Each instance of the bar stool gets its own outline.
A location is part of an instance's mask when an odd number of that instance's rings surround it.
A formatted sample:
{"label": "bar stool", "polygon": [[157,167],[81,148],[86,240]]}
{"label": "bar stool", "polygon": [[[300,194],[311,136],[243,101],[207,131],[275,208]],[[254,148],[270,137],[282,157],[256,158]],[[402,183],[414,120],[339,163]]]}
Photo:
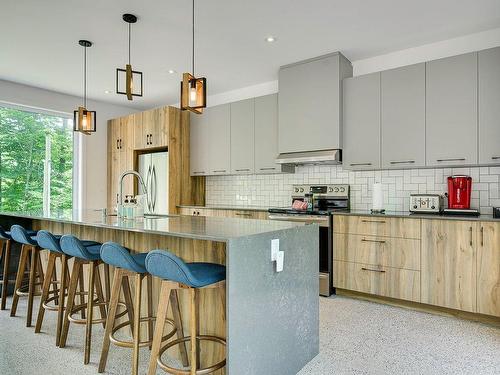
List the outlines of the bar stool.
{"label": "bar stool", "polygon": [[[11,228],[11,236],[13,240],[23,245],[22,247],[17,274],[16,277],[15,290],[10,315],[12,317],[16,315],[18,302],[20,296],[28,296],[28,306],[26,322],[26,326],[30,328],[32,321],[33,299],[35,295],[35,287],[43,284],[44,276],[39,252],[41,252],[36,239],[36,235],[31,235],[26,229],[19,225],[13,225]],[[23,291],[22,281],[27,265],[29,258],[30,260],[30,267],[28,288],[28,292]],[[35,282],[37,278],[39,282]]]}
{"label": "bar stool", "polygon": [[[133,349],[132,363],[132,375],[138,375],[139,353],[139,348],[147,346],[151,347],[153,335],[153,323],[155,319],[152,309],[152,276],[146,272],[145,263],[146,253],[131,254],[129,250],[114,242],[107,242],[101,246],[101,259],[106,263],[115,267],[106,327],[98,372],[103,373],[106,366],[110,342],[118,346]],[[135,289],[135,295],[133,309],[133,319],[124,322],[115,326],[116,315],[121,290],[130,291],[129,282],[134,279]],[[172,326],[172,330],[167,335],[163,336],[163,340],[169,340],[177,331],[180,338],[182,334],[182,327],[178,300],[176,298],[173,305],[174,320],[167,319],[166,322]],[[133,341],[128,341],[119,340],[114,336],[117,331],[127,326],[131,326]],[[142,292],[142,285],[145,277],[147,281],[147,316],[141,318]],[[148,341],[141,341],[140,327],[142,322],[148,322]],[[187,354],[184,350],[184,355],[187,360]]]}
{"label": "bar stool", "polygon": [[[2,278],[0,282],[2,284],[2,288],[0,308],[1,310],[5,310],[6,306],[6,302],[8,290],[8,283],[15,283],[15,279],[10,281],[9,277],[10,255],[11,251],[12,239],[10,231],[5,231],[3,227],[0,226],[0,256],[4,263]],[[32,236],[36,235],[36,231],[28,230],[28,235]]]}
{"label": "bar stool", "polygon": [[[60,246],[63,252],[68,256],[74,256],[74,262],[70,277],[66,307],[64,312],[63,325],[59,342],[59,347],[64,348],[66,345],[70,322],[78,324],[85,324],[86,328],[84,355],[84,364],[88,364],[90,360],[92,324],[101,324],[105,327],[106,317],[106,307],[107,303],[104,298],[101,280],[98,266],[103,263],[100,258],[100,250],[101,244],[93,241],[82,241],[72,235],[63,235],[60,240]],[[88,281],[87,302],[75,306],[75,299],[78,281],[81,279],[83,265],[89,265]],[[79,319],[72,316],[81,310],[86,309],[86,318]],[[94,307],[99,307],[101,319],[93,319],[93,311]],[[105,277],[105,283],[110,283],[106,275]],[[94,297],[94,288],[96,297]]]}
{"label": "bar stool", "polygon": [[[195,375],[208,374],[225,367],[226,362],[225,358],[212,366],[200,369],[200,352],[199,341],[211,341],[225,346],[226,342],[224,338],[199,334],[199,289],[220,288],[225,312],[225,287],[226,269],[223,265],[208,263],[186,263],[172,253],[161,250],[152,250],[146,257],[145,266],[149,273],[162,279],[156,324],[151,352],[148,375],[154,375],[158,364],[165,372],[173,374],[184,374]],[[168,306],[169,298],[172,293],[182,289],[190,291],[190,336],[182,337],[172,341],[161,347],[164,324]],[[185,345],[189,340],[191,344],[189,370],[185,370],[169,366],[162,362],[161,357],[166,350],[176,345]]]}
{"label": "bar stool", "polygon": [[[43,286],[35,329],[35,333],[39,333],[42,327],[45,310],[54,311],[58,312],[56,331],[56,346],[59,346],[59,342],[63,319],[64,309],[64,302],[66,294],[67,282],[69,279],[69,272],[67,266],[68,256],[64,254],[60,246],[60,235],[55,235],[45,230],[40,230],[37,234],[37,240],[39,247],[49,251],[49,257]],[[61,263],[61,280],[57,281],[56,261],[59,259]],[[51,283],[51,279],[56,279],[56,285],[53,291],[49,291]],[[53,301],[56,306],[48,305]],[[53,296],[48,295],[53,294]]]}

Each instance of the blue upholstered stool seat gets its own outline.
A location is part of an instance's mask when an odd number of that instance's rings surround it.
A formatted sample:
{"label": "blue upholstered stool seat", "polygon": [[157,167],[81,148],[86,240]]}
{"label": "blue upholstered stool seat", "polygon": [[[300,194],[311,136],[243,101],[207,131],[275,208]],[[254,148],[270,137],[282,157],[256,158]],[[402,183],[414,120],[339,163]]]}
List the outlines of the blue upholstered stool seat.
{"label": "blue upholstered stool seat", "polygon": [[[10,231],[5,231],[0,225],[0,239],[9,240],[11,240],[12,239]],[[36,231],[32,230],[27,230],[27,232],[30,236],[34,236],[38,233]]]}
{"label": "blue upholstered stool seat", "polygon": [[146,255],[146,269],[151,274],[166,280],[175,281],[195,288],[199,288],[216,283],[226,279],[226,267],[222,265],[210,263],[186,263],[178,257],[171,253],[163,250],[153,250]]}
{"label": "blue upholstered stool seat", "polygon": [[32,231],[29,231],[19,225],[12,225],[10,233],[11,239],[12,239],[17,242],[22,244],[34,246],[38,246],[38,244],[36,236],[36,232]]}
{"label": "blue upholstered stool seat", "polygon": [[98,242],[92,241],[83,241],[72,235],[63,235],[60,240],[60,246],[63,252],[68,255],[91,261],[98,260],[100,259],[100,249],[102,244]]}
{"label": "blue upholstered stool seat", "polygon": [[45,230],[40,230],[37,234],[37,240],[38,244],[41,248],[60,253],[64,253],[63,252],[60,246],[60,240],[62,236],[60,235],[54,235],[51,233]]}
{"label": "blue upholstered stool seat", "polygon": [[101,250],[101,258],[104,262],[119,268],[130,270],[139,273],[146,273],[145,260],[148,253],[131,254],[129,250],[122,246],[116,243],[112,242],[107,242],[102,245]]}

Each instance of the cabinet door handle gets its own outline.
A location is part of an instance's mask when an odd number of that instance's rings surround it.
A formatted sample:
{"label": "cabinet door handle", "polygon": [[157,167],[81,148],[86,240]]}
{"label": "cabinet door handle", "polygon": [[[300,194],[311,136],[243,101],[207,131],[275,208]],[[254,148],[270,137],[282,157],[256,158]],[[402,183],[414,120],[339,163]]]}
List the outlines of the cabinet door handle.
{"label": "cabinet door handle", "polygon": [[116,149],[119,149],[119,139],[117,139],[116,142]]}
{"label": "cabinet door handle", "polygon": [[120,144],[120,149],[122,149],[122,140],[121,138],[119,142]]}
{"label": "cabinet door handle", "polygon": [[205,171],[196,171],[194,172],[192,173],[194,174],[205,174]]}
{"label": "cabinet door handle", "polygon": [[435,161],[439,162],[443,162],[460,161],[464,161],[467,159],[465,158],[448,158],[446,159],[438,159]]}
{"label": "cabinet door handle", "polygon": [[373,240],[362,238],[361,241],[364,242],[370,242],[384,244],[387,242],[384,240]]}
{"label": "cabinet door handle", "polygon": [[225,170],[214,170],[213,173],[224,173],[227,171]]}
{"label": "cabinet door handle", "polygon": [[390,164],[394,165],[397,164],[411,164],[415,163],[415,160],[408,160],[404,161],[390,161]]}
{"label": "cabinet door handle", "polygon": [[480,231],[481,235],[481,246],[484,246],[484,227],[481,227]]}
{"label": "cabinet door handle", "polygon": [[149,135],[148,133],[146,138],[147,138],[146,146],[147,145],[149,145]]}
{"label": "cabinet door handle", "polygon": [[371,163],[350,163],[350,166],[370,166],[373,164]]}
{"label": "cabinet door handle", "polygon": [[469,228],[470,236],[470,246],[473,246],[473,228],[471,227]]}
{"label": "cabinet door handle", "polygon": [[236,216],[244,216],[249,217],[252,215],[249,213],[235,213]]}
{"label": "cabinet door handle", "polygon": [[259,168],[259,170],[265,171],[268,170],[276,170],[276,168],[274,167],[267,167],[263,168]]}
{"label": "cabinet door handle", "polygon": [[244,169],[235,169],[236,172],[241,172],[250,171],[250,169],[246,168]]}
{"label": "cabinet door handle", "polygon": [[150,145],[154,144],[153,143],[152,138],[152,134],[149,135],[150,141]]}
{"label": "cabinet door handle", "polygon": [[383,270],[373,269],[362,267],[361,270],[366,271],[377,272],[381,273],[385,273],[387,271]]}
{"label": "cabinet door handle", "polygon": [[193,211],[193,216],[196,216],[196,211]]}
{"label": "cabinet door handle", "polygon": [[362,219],[361,221],[365,223],[386,223],[386,221],[384,220],[372,220]]}
{"label": "cabinet door handle", "polygon": [[500,156],[492,156],[491,159],[494,160],[499,160],[500,158]]}

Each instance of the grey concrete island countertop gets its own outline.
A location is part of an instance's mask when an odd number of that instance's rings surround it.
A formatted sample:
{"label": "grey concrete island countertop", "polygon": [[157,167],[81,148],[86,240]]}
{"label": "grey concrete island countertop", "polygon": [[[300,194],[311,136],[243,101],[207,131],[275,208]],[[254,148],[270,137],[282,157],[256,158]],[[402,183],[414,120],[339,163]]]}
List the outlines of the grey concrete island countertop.
{"label": "grey concrete island countertop", "polygon": [[176,207],[181,208],[203,209],[229,210],[254,211],[263,211],[267,212],[269,208],[270,207],[256,206],[235,206],[213,205],[208,205],[204,206],[198,205],[179,205]]}
{"label": "grey concrete island countertop", "polygon": [[24,212],[6,212],[0,211],[0,215],[24,218],[35,220],[44,220],[122,230],[135,232],[167,235],[180,237],[225,242],[237,238],[273,232],[296,227],[304,224],[279,221],[272,221],[217,217],[210,217],[175,215],[139,218],[132,220],[109,216],[103,217],[101,211],[89,210],[53,210],[49,212],[38,211]]}
{"label": "grey concrete island countertop", "polygon": [[371,211],[361,210],[352,210],[350,211],[337,211],[332,215],[357,216],[387,217],[403,218],[424,219],[458,220],[465,221],[499,221],[500,223],[500,218],[495,218],[491,215],[470,216],[464,215],[454,215],[432,214],[425,214],[413,213],[402,211],[387,211],[383,214],[379,213],[371,213]]}

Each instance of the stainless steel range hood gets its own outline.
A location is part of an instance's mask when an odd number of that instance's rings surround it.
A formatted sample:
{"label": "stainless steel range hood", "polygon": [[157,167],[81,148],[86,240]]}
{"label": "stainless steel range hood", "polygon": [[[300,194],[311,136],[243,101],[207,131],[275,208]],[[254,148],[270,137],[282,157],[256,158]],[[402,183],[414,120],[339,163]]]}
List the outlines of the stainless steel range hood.
{"label": "stainless steel range hood", "polygon": [[276,164],[293,165],[316,164],[330,165],[339,164],[342,162],[342,151],[339,149],[332,149],[330,150],[311,151],[305,152],[301,152],[285,153],[279,154],[276,160]]}

